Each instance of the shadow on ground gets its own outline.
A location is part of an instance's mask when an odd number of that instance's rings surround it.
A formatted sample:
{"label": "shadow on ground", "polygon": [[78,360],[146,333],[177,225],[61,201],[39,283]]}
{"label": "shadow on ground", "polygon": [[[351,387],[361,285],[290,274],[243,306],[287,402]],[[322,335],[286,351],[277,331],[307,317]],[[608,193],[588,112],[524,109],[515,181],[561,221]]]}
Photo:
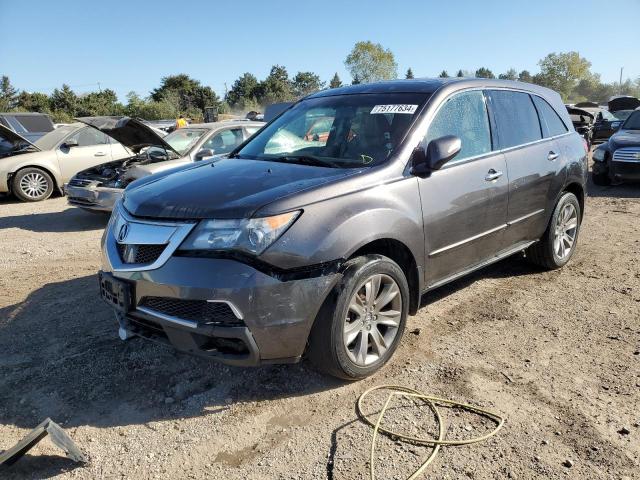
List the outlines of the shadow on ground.
{"label": "shadow on ground", "polygon": [[16,228],[34,232],[73,232],[89,230],[96,230],[105,228],[109,218],[107,214],[99,214],[87,212],[78,208],[69,208],[63,211],[52,213],[38,213],[0,217],[0,229]]}
{"label": "shadow on ground", "polygon": [[83,466],[63,456],[63,451],[60,456],[50,455],[32,455],[28,454],[21,458],[13,465],[4,469],[0,468],[0,478],[7,479],[49,479]]}
{"label": "shadow on ground", "polygon": [[177,352],[171,349],[139,339],[123,342],[118,339],[115,319],[110,309],[99,300],[96,275],[92,275],[63,282],[48,284],[30,294],[24,302],[0,309],[0,423],[31,429],[48,416],[64,427],[87,425],[102,427],[145,423],[158,420],[217,414],[225,410],[230,402],[262,400],[302,395],[342,386],[341,382],[321,375],[310,369],[306,362],[295,365],[269,366],[247,369],[229,367]]}

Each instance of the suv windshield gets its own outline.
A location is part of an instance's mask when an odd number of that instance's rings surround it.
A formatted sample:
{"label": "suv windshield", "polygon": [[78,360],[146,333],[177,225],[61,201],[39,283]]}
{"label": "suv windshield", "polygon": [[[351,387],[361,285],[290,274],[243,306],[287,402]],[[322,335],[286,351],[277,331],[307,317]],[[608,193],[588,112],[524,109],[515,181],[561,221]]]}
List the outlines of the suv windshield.
{"label": "suv windshield", "polygon": [[626,120],[633,112],[633,110],[621,110],[619,111],[613,112],[613,116],[618,120]]}
{"label": "suv windshield", "polygon": [[622,126],[623,131],[624,130],[640,130],[640,111],[636,111],[631,114],[627,119]]}
{"label": "suv windshield", "polygon": [[428,100],[429,94],[407,93],[391,93],[387,94],[365,94],[341,95],[308,99],[301,101],[275,120],[235,155],[241,158],[307,164],[311,165],[348,168],[378,165],[387,160],[403,139],[421,107]]}

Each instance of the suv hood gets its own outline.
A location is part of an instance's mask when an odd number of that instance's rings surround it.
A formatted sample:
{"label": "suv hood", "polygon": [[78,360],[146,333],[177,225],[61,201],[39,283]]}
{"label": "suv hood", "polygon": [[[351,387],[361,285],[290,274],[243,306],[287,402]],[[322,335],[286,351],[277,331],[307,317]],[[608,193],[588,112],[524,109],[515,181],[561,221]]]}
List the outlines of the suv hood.
{"label": "suv hood", "polygon": [[157,134],[152,128],[140,121],[129,117],[107,116],[99,117],[83,117],[75,119],[101,131],[117,141],[135,153],[139,153],[144,147],[153,146],[157,146],[173,152],[180,158],[180,154],[176,151]]}
{"label": "suv hood", "polygon": [[140,180],[130,189],[126,190],[124,206],[134,216],[165,218],[194,219],[215,218],[247,218],[252,216],[258,209],[281,198],[356,174],[361,171],[357,169],[328,168],[254,160],[225,158],[216,162],[207,162],[166,175],[160,174],[150,176]]}
{"label": "suv hood", "polygon": [[[0,136],[10,142],[16,147],[21,146],[19,145],[29,146],[29,151],[41,151],[41,149],[25,138],[14,131],[5,126],[0,123]],[[6,156],[12,155],[20,151],[22,152],[25,149],[20,149],[20,150],[4,155],[0,152],[0,156]]]}
{"label": "suv hood", "polygon": [[640,146],[640,131],[628,130],[621,130],[616,133],[610,137],[609,144],[612,149],[612,151],[619,148],[626,147],[631,147]]}
{"label": "suv hood", "polygon": [[620,96],[616,97],[613,97],[609,100],[608,105],[609,111],[613,112],[621,110],[634,110],[640,106],[640,100],[634,97],[630,96]]}

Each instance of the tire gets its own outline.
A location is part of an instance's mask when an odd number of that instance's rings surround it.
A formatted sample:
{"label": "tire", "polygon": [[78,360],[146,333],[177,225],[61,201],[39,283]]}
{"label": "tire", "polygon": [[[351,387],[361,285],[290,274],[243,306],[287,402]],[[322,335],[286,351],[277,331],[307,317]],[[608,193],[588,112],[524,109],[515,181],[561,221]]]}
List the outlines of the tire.
{"label": "tire", "polygon": [[44,200],[50,197],[54,189],[54,182],[50,175],[45,171],[41,169],[33,167],[29,167],[18,171],[12,181],[12,192],[18,199],[24,202],[35,202]]}
{"label": "tire", "polygon": [[527,249],[527,259],[534,264],[549,270],[557,269],[565,265],[575,252],[579,234],[581,217],[580,205],[575,195],[569,192],[565,192],[558,201],[554,210],[548,226],[544,234],[540,240]]}
{"label": "tire", "polygon": [[602,186],[608,186],[612,184],[611,179],[609,175],[608,170],[602,173],[598,173],[592,172],[592,180],[595,185]]}
{"label": "tire", "polygon": [[[325,302],[317,317],[309,338],[308,357],[317,369],[327,374],[346,380],[357,380],[367,377],[381,368],[392,356],[401,340],[405,327],[409,304],[409,289],[405,274],[397,264],[388,258],[380,255],[366,255],[350,261],[340,282],[334,289]],[[396,293],[384,305],[379,305],[380,300],[384,301],[395,285]],[[378,280],[377,295],[367,295],[368,291],[374,292]],[[358,308],[361,314],[355,313]],[[388,312],[399,312],[392,315]],[[363,345],[366,338],[367,346]]]}

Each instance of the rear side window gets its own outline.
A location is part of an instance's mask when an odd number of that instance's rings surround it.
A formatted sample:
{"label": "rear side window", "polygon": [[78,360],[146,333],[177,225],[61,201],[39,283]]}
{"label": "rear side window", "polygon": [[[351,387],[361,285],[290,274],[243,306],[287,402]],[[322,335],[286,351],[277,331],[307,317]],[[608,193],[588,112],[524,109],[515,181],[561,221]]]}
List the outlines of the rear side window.
{"label": "rear side window", "polygon": [[490,92],[492,102],[492,106],[495,111],[497,126],[499,143],[501,148],[508,148],[536,141],[542,138],[541,128],[537,113],[531,98],[527,93],[503,90],[495,90]]}
{"label": "rear side window", "polygon": [[483,93],[479,91],[471,91],[457,94],[446,100],[437,113],[432,122],[425,138],[425,146],[432,140],[448,135],[455,135],[461,139],[461,150],[455,160],[459,160],[484,154],[491,151],[491,138],[489,122]]}
{"label": "rear side window", "polygon": [[532,97],[540,118],[540,124],[541,122],[544,137],[551,137],[564,134],[568,131],[564,123],[555,110],[543,99],[534,95]]}

